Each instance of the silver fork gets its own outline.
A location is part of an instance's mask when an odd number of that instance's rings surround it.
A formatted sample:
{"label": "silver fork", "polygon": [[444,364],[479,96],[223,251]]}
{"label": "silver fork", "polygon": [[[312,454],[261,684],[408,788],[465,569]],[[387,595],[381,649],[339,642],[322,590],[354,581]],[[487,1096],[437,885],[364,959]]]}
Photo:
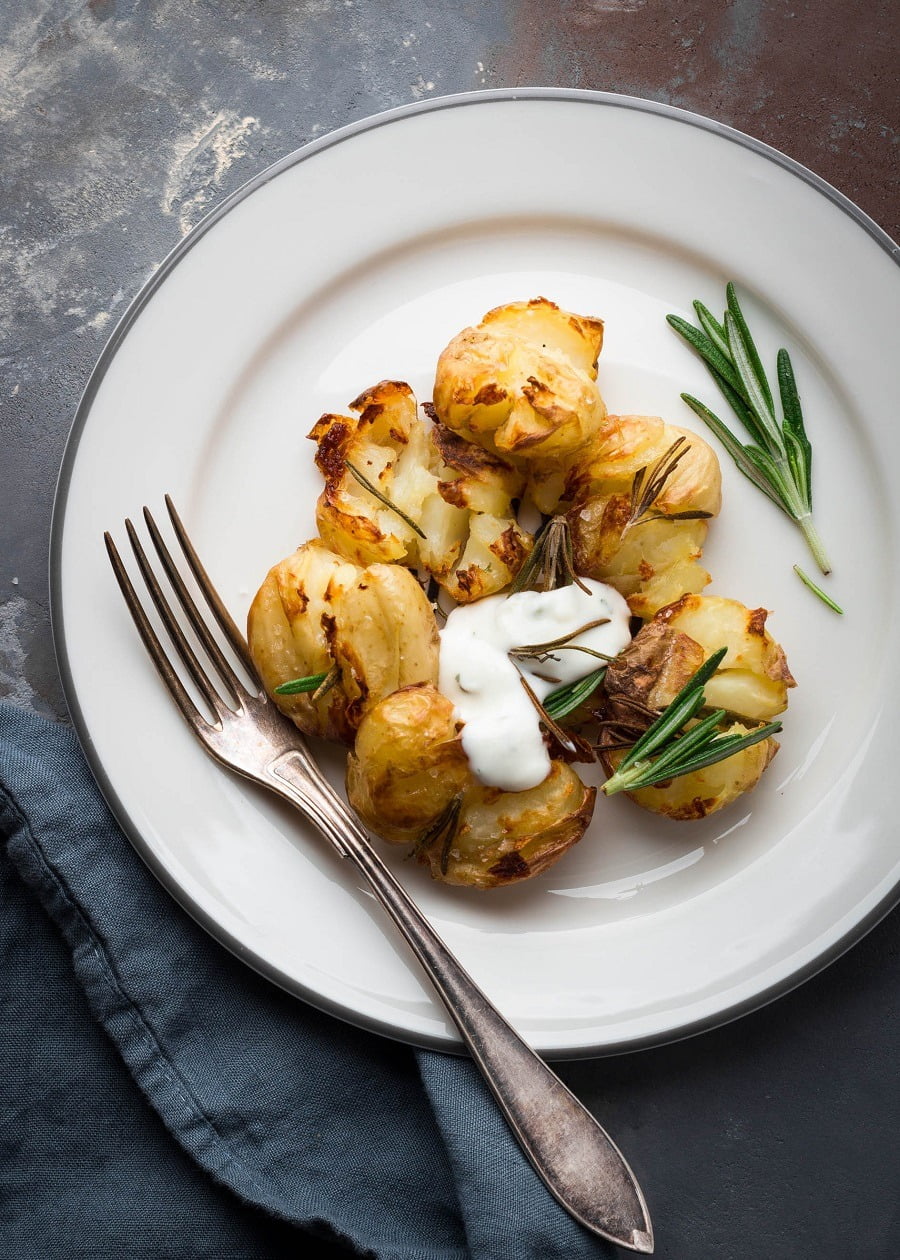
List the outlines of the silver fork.
{"label": "silver fork", "polygon": [[[209,753],[224,765],[261,784],[295,805],[363,876],[406,939],[438,993],[528,1159],[558,1202],[587,1229],[625,1248],[647,1255],[653,1251],[653,1232],[643,1194],[627,1162],[600,1125],[531,1048],[527,1046],[467,974],[372,847],[365,830],[324,777],[296,728],[278,711],[262,689],[248,691],[225,656],[208,621],[192,597],[148,508],[142,511],[151,540],[171,586],[219,681],[192,649],[153,570],[131,519],[125,525],[137,563],[160,617],[182,663],[216,720],[209,722],[194,704],[145,612],[109,532],[105,534],[107,550],[125,601],[147,650],[184,719]],[[165,502],[180,548],[209,608],[218,633],[224,636],[252,679],[257,678],[246,642],[210,581],[168,495]]]}

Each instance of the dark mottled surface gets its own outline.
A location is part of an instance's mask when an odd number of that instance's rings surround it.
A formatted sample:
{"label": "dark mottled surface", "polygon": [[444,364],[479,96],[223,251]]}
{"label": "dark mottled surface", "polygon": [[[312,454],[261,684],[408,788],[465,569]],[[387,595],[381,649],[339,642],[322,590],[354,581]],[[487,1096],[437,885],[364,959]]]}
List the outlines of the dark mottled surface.
{"label": "dark mottled surface", "polygon": [[[891,0],[849,6],[833,0],[681,0],[509,0],[481,5],[469,0],[311,0],[307,3],[148,0],[34,0],[0,9],[0,111],[3,187],[0,221],[0,430],[4,489],[0,507],[0,692],[48,713],[64,713],[48,630],[46,551],[54,482],[80,388],[118,315],[161,259],[207,209],[281,154],[345,122],[389,106],[462,89],[541,83],[621,91],[712,115],[776,146],[817,171],[897,236],[898,8]],[[894,915],[829,971],[761,1013],[689,1043],[610,1061],[567,1065],[562,1073],[607,1122],[636,1165],[658,1225],[658,1254],[673,1260],[822,1260],[900,1255],[897,1046],[900,1041],[900,916]],[[277,1255],[285,1240],[249,1217],[234,1228],[234,1256]],[[49,1160],[47,1175],[68,1182]]]}

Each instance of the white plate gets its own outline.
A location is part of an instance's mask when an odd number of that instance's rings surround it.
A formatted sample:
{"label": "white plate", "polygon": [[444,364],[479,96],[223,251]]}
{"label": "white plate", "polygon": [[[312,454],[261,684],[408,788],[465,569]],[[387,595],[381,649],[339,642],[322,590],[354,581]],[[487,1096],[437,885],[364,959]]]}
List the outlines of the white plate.
{"label": "white plate", "polygon": [[171,491],[213,576],[239,620],[268,567],[312,534],[318,482],[306,433],[321,411],[338,409],[379,378],[405,378],[428,399],[436,357],[451,335],[497,303],[541,294],[608,322],[599,380],[611,411],[655,413],[696,428],[679,391],[717,401],[708,375],[663,319],[699,297],[719,311],[727,278],[739,283],[767,362],[783,343],[793,356],[814,447],[816,512],[835,565],[831,589],[848,611],[839,619],[799,584],[791,564],[813,567],[798,533],[723,458],[724,508],[706,549],[715,592],[767,607],[797,679],[779,755],[759,789],[730,811],[699,824],[665,824],[620,799],[599,802],[591,832],[557,867],[528,884],[487,894],[441,887],[393,852],[387,858],[471,972],[529,1041],[549,1055],[595,1054],[660,1042],[734,1017],[801,981],[857,939],[897,899],[900,859],[891,815],[894,762],[890,715],[900,701],[896,640],[898,500],[885,476],[900,465],[892,333],[900,324],[900,288],[887,237],[832,188],[774,151],[715,123],[656,104],[605,94],[537,90],[456,97],[392,112],[336,133],[279,163],[236,194],[178,247],[128,311],[91,378],[67,449],[53,525],[54,626],[68,700],[93,769],[136,848],[184,906],[243,959],[296,994],[355,1023],[421,1044],[453,1049],[457,1039],[393,930],[357,880],[291,812],[216,767],[192,740],[142,652],[108,568],[100,534]]}

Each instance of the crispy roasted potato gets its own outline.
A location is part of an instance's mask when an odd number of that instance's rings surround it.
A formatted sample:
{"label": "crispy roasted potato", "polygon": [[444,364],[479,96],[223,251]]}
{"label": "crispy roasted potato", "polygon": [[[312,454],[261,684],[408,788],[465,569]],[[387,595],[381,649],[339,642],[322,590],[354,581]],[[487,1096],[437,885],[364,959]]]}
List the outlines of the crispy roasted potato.
{"label": "crispy roasted potato", "polygon": [[[786,707],[786,687],[793,684],[780,647],[764,632],[765,611],[752,612],[736,601],[709,597],[687,596],[655,616],[608,668],[603,685],[603,723],[601,727],[601,760],[611,774],[624,756],[624,749],[603,749],[603,744],[634,743],[662,709],[669,705],[709,655],[725,645],[729,650],[718,670],[704,688],[708,709],[723,708],[743,720],[725,719],[720,733],[747,734],[758,721],[767,720]],[[676,820],[700,819],[724,807],[755,786],[779,746],[772,736],[704,769],[628,794],[639,806]]]}
{"label": "crispy roasted potato", "polygon": [[[396,692],[369,709],[359,727],[355,748],[348,762],[347,784],[349,800],[365,823],[390,843],[417,845],[418,860],[428,864],[436,880],[486,889],[525,879],[547,868],[582,836],[592,815],[596,790],[586,787],[572,768],[562,761],[552,761],[550,775],[539,786],[524,792],[508,792],[484,786],[474,778],[462,745],[452,705],[434,686],[419,685]],[[428,828],[434,828],[434,836],[428,842]],[[444,817],[449,826],[435,827]]]}
{"label": "crispy roasted potato", "polygon": [[440,837],[419,852],[419,861],[428,862],[433,878],[452,884],[487,889],[527,879],[547,869],[582,837],[592,817],[596,793],[594,788],[587,788],[572,767],[554,759],[549,776],[537,787],[521,792],[507,792],[484,786],[472,777],[463,794],[456,829],[445,852],[445,841]]}
{"label": "crispy roasted potato", "polygon": [[603,339],[603,321],[567,313],[545,298],[503,305],[487,313],[479,325],[461,331],[439,357],[434,388],[434,405],[439,421],[467,438],[504,455],[520,457],[525,461],[555,459],[582,448],[599,431],[607,413],[597,385],[597,362]]}
{"label": "crispy roasted potato", "polygon": [[[577,571],[613,585],[627,598],[632,612],[645,620],[684,593],[699,593],[708,583],[711,575],[699,564],[707,530],[706,520],[685,517],[685,513],[717,514],[721,501],[721,478],[717,456],[701,437],[651,416],[611,416],[602,438],[572,464],[566,477],[564,495],[575,503],[567,513]],[[673,444],[682,440],[680,453]]]}
{"label": "crispy roasted potato", "polygon": [[[522,492],[523,478],[510,464],[444,429],[439,423],[428,424],[419,417],[414,396],[406,383],[383,381],[350,404],[357,417],[324,415],[308,435],[318,443],[317,463],[325,477],[325,488],[317,503],[317,522],[321,536],[334,550],[360,564],[383,561],[424,568],[460,603],[495,593],[509,583],[530,551],[532,539],[516,523],[511,501]],[[348,464],[362,474],[399,512],[379,500],[352,472]]]}
{"label": "crispy roasted potato", "polygon": [[749,609],[738,601],[719,597],[689,594],[656,613],[655,621],[687,635],[702,647],[706,659],[722,646],[729,649],[717,671],[705,688],[708,706],[722,709],[740,718],[754,722],[771,720],[787,707],[787,691],[796,685],[789,669],[784,652],[765,628],[768,612],[764,609]]}
{"label": "crispy roasted potato", "polygon": [[373,706],[360,724],[354,749],[348,760],[347,777],[348,799],[365,824],[387,841],[400,844],[413,844],[458,796],[470,779],[469,764],[460,740],[452,703],[428,682],[400,689]]}
{"label": "crispy roasted potato", "polygon": [[[664,784],[642,789],[628,794],[640,807],[677,821],[689,821],[703,818],[724,808],[755,787],[779,747],[777,741],[771,737],[738,752],[731,757],[689,774],[677,777]],[[721,733],[741,735],[749,733],[753,726],[735,722],[724,726]],[[623,751],[605,753],[603,759],[613,771],[624,755]]]}
{"label": "crispy roasted potato", "polygon": [[[415,577],[401,567],[377,564],[361,569],[314,539],[271,569],[251,605],[248,617],[248,642],[256,670],[276,705],[306,734],[350,743],[367,707],[401,687],[437,679],[438,639],[434,613]],[[292,679],[330,671],[337,667],[337,682],[316,701],[311,692],[281,697],[274,688]]]}

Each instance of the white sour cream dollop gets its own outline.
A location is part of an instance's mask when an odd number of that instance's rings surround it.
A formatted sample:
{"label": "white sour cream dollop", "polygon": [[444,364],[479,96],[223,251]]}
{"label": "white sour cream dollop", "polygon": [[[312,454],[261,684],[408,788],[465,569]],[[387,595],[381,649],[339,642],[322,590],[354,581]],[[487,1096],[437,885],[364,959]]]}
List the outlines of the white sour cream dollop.
{"label": "white sour cream dollop", "polygon": [[540,701],[561,686],[580,679],[603,664],[595,656],[568,649],[554,650],[547,660],[509,658],[510,648],[550,642],[571,634],[588,623],[605,617],[609,620],[570,641],[612,657],[630,642],[628,605],[613,587],[584,578],[585,591],[575,584],[550,591],[495,595],[452,610],[441,633],[439,689],[454,705],[457,719],[463,723],[461,740],[474,774],[482,783],[508,791],[524,791],[541,783],[550,772],[550,760],[537,712],[521,683],[523,673]]}

